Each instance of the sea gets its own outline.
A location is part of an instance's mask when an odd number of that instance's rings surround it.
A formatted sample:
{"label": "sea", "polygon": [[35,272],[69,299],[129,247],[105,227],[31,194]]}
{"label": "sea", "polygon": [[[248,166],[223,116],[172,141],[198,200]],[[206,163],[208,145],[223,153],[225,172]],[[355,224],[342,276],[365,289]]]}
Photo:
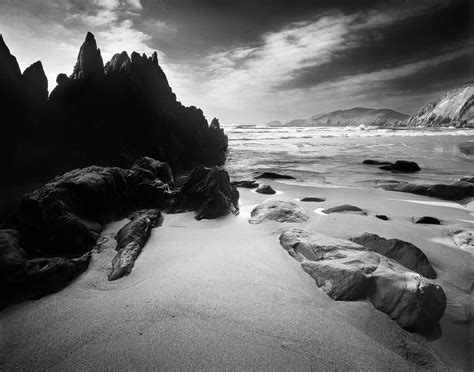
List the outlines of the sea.
{"label": "sea", "polygon": [[[229,139],[229,151],[226,167],[234,180],[250,179],[262,171],[275,171],[296,177],[296,182],[316,186],[376,186],[379,182],[404,181],[421,184],[448,183],[455,181],[462,177],[474,175],[474,129],[439,128],[435,129],[424,128],[406,129],[381,129],[361,126],[356,127],[276,127],[261,125],[229,125],[224,127]],[[409,174],[397,174],[382,170],[375,166],[361,164],[366,159],[394,162],[398,160],[414,161],[422,167],[420,172]]]}

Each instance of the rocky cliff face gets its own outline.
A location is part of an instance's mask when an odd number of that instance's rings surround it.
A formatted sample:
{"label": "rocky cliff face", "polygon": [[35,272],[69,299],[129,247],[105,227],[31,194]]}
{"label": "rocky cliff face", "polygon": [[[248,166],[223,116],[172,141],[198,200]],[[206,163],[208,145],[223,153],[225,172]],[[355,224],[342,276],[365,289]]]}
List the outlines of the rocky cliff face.
{"label": "rocky cliff face", "polygon": [[11,178],[9,182],[21,183],[46,180],[54,175],[79,167],[93,165],[129,167],[138,157],[149,156],[167,162],[176,170],[189,169],[198,164],[211,165],[224,164],[227,147],[227,138],[216,119],[209,125],[201,110],[193,106],[185,107],[177,100],[159,63],[156,51],[151,57],[133,52],[130,56],[125,52],[115,55],[105,65],[93,34],[88,33],[79,51],[76,63],[70,75],[60,74],[57,78],[57,85],[48,97],[47,80],[40,62],[33,64],[22,74],[16,60],[0,36],[0,101],[2,105],[1,118],[1,166]]}
{"label": "rocky cliff face", "polygon": [[405,125],[410,127],[414,126],[431,127],[447,127],[451,126],[460,127],[474,127],[474,82],[469,82],[458,88],[449,91],[444,95],[424,106],[421,110],[406,121]]}

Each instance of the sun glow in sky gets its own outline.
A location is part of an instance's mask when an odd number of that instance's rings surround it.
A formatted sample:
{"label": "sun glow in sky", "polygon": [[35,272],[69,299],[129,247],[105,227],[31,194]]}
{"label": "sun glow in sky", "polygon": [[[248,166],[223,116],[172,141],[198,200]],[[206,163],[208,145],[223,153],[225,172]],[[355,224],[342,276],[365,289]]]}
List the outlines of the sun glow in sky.
{"label": "sun glow in sky", "polygon": [[54,87],[57,74],[63,72],[70,74],[87,31],[94,33],[105,63],[114,54],[123,50],[150,54],[157,49],[160,62],[174,91],[183,104],[201,107],[208,118],[219,117],[223,123],[262,123],[274,120],[284,121],[309,117],[317,113],[359,106],[394,109],[409,114],[414,112],[429,100],[458,85],[473,78],[473,72],[472,11],[469,1],[445,0],[421,1],[325,1],[241,0],[218,1],[214,0],[21,0],[3,0],[0,4],[0,33],[23,69],[40,59],[48,76],[50,92]]}

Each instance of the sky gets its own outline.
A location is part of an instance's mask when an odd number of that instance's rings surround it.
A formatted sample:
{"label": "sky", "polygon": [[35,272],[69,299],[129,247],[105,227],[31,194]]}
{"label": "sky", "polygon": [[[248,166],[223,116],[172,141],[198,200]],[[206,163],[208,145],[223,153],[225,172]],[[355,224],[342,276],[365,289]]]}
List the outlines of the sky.
{"label": "sky", "polygon": [[0,33],[23,69],[41,59],[52,91],[58,73],[71,74],[80,47],[88,30],[94,34],[105,62],[120,51],[147,53],[158,52],[160,64],[178,98],[184,105],[201,107],[209,120],[217,116],[222,123],[264,123],[275,120],[288,121],[334,110],[355,107],[389,108],[411,115],[430,100],[457,86],[474,78],[474,2],[458,0],[407,0],[389,1],[357,0],[55,0],[0,0]]}

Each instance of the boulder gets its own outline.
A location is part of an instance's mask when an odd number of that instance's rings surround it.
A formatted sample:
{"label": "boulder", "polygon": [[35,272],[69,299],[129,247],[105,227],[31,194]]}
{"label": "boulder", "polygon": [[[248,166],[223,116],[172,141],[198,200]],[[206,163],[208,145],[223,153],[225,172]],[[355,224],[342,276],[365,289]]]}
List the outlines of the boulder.
{"label": "boulder", "polygon": [[196,219],[212,219],[224,216],[230,213],[234,214],[238,214],[239,210],[238,201],[239,197],[239,193],[234,185],[230,181],[228,173],[222,168],[215,166],[211,168],[207,168],[203,166],[197,166],[190,174],[178,193],[175,205],[175,210],[179,212],[192,210],[197,211],[196,215]]}
{"label": "boulder", "polygon": [[[97,236],[103,225],[113,219],[121,218],[131,211],[146,207],[166,208],[170,205],[172,194],[168,185],[160,180],[157,175],[168,166],[162,164],[153,172],[149,170],[151,160],[140,160],[130,169],[94,166],[81,169],[77,169],[57,177],[39,189],[24,196],[19,208],[5,225],[21,232],[24,249],[35,255],[68,255],[79,256],[91,250],[96,243]],[[146,168],[141,168],[139,164],[146,164]]]}
{"label": "boulder", "polygon": [[256,181],[250,180],[244,180],[240,181],[236,181],[232,182],[234,186],[238,187],[254,189],[259,187],[259,185]]}
{"label": "boulder", "polygon": [[377,218],[381,220],[382,220],[386,221],[390,219],[385,215],[381,215],[379,214],[375,216]]}
{"label": "boulder", "polygon": [[320,234],[312,234],[300,229],[291,229],[280,235],[280,244],[296,259],[300,261],[303,269],[314,278],[318,286],[324,290],[330,297],[336,300],[360,300],[369,299],[375,308],[387,314],[402,327],[410,331],[423,332],[430,330],[437,325],[444,312],[446,305],[446,297],[442,288],[420,275],[384,256],[366,249],[362,246],[353,242],[333,238]]}
{"label": "boulder", "polygon": [[441,223],[440,220],[434,217],[426,216],[422,216],[424,217],[413,217],[413,222],[416,224],[431,224],[438,225]]}
{"label": "boulder", "polygon": [[285,175],[273,172],[264,172],[253,178],[258,179],[264,178],[267,179],[295,179],[295,177],[287,175]]}
{"label": "boulder", "polygon": [[365,160],[364,160],[362,164],[367,165],[380,165],[378,166],[387,165],[392,165],[392,163],[387,161],[381,161],[369,159]]}
{"label": "boulder", "polygon": [[350,240],[363,246],[369,250],[376,252],[384,256],[396,261],[407,268],[416,272],[430,279],[436,279],[437,275],[431,264],[425,254],[416,246],[408,242],[397,239],[386,239],[375,234],[367,233],[360,236],[352,238]]}
{"label": "boulder", "polygon": [[393,172],[402,173],[411,173],[420,171],[421,169],[417,163],[408,161],[396,161],[394,164],[386,165],[379,168],[383,170],[388,170]]}
{"label": "boulder", "polygon": [[112,269],[108,277],[109,282],[115,280],[127,275],[131,272],[135,262],[149,238],[151,234],[151,230],[156,227],[161,223],[162,219],[160,211],[152,209],[135,213],[132,217],[130,222],[119,230],[115,237],[117,244],[116,248],[117,253],[112,262]]}
{"label": "boulder", "polygon": [[366,213],[358,207],[350,205],[342,205],[330,208],[329,208],[322,211],[322,212],[327,214],[338,213],[353,213],[362,215],[366,215]]}
{"label": "boulder", "polygon": [[268,199],[254,208],[251,212],[251,217],[248,223],[254,224],[258,224],[266,220],[272,220],[280,222],[293,223],[297,223],[307,221],[309,217],[304,209],[298,204],[290,200],[278,199]]}
{"label": "boulder", "polygon": [[458,180],[460,181],[470,183],[474,183],[474,177],[464,177],[460,179]]}
{"label": "boulder", "polygon": [[263,185],[261,186],[255,190],[257,193],[269,195],[275,194],[277,192],[269,185]]}
{"label": "boulder", "polygon": [[81,257],[73,259],[58,257],[34,257],[21,247],[21,236],[18,231],[10,229],[0,230],[0,290],[2,294],[0,301],[0,308],[21,300],[35,299],[47,294],[53,293],[63,288],[72,280],[86,270],[88,266],[91,254],[87,253]]}
{"label": "boulder", "polygon": [[463,181],[458,181],[451,184],[420,185],[407,183],[389,184],[383,184],[382,188],[386,190],[411,193],[443,199],[455,201],[464,199],[470,197],[474,197],[474,183]]}
{"label": "boulder", "polygon": [[304,197],[299,201],[306,202],[323,202],[327,200],[325,198],[317,197]]}

